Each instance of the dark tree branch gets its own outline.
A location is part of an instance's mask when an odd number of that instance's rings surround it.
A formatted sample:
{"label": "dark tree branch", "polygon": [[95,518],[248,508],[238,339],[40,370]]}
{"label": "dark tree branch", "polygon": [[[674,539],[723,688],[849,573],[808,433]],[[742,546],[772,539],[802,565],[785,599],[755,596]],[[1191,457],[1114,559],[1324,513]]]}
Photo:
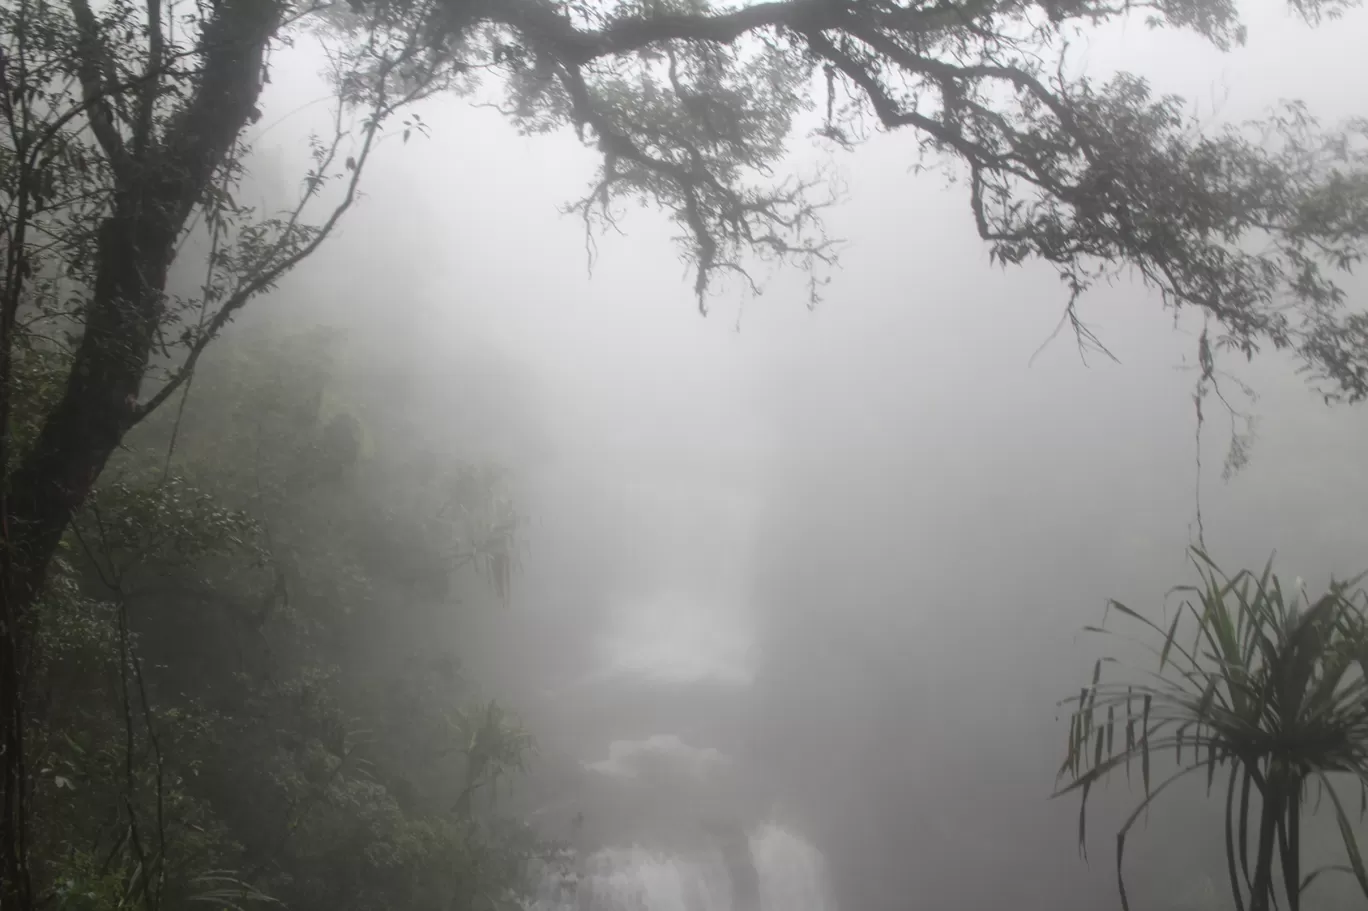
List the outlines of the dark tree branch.
{"label": "dark tree branch", "polygon": [[80,36],[81,45],[77,50],[77,67],[82,89],[84,105],[92,131],[105,153],[116,176],[125,177],[127,170],[123,140],[114,118],[110,100],[118,95],[108,93],[100,62],[109,55],[98,24],[87,0],[69,0],[74,19]]}
{"label": "dark tree branch", "polygon": [[[151,146],[136,167],[125,167],[112,201],[112,212],[99,230],[94,284],[85,309],[85,331],[63,397],[48,417],[34,445],[12,476],[8,516],[12,544],[23,556],[6,582],[5,596],[27,604],[35,597],[73,509],[83,501],[107,459],[137,416],[136,400],[159,324],[166,277],[177,237],[213,172],[236,141],[257,101],[266,45],[280,24],[281,8],[272,0],[225,0],[205,29],[203,67],[194,95],[173,118],[164,143]],[[92,112],[104,109],[98,98],[100,83],[87,84],[85,103]],[[125,153],[121,142],[106,136],[101,145],[114,150],[120,161]],[[74,10],[88,7],[85,0],[72,0]]]}
{"label": "dark tree branch", "polygon": [[161,75],[165,50],[165,40],[161,20],[162,15],[161,0],[146,0],[146,22],[148,45],[148,56],[142,79],[143,83],[140,88],[137,118],[134,129],[135,155],[142,157],[153,140],[153,117],[161,86]]}
{"label": "dark tree branch", "polygon": [[165,208],[160,216],[175,224],[177,234],[212,179],[213,173],[233,147],[256,107],[262,86],[266,47],[282,25],[283,7],[275,0],[224,0],[206,27],[201,42],[205,49],[203,67],[194,96],[170,119],[162,145],[151,153],[155,157],[159,179],[155,192],[155,205]]}
{"label": "dark tree branch", "polygon": [[343,198],[336,206],[310,241],[301,248],[266,265],[261,271],[251,277],[221,304],[195,339],[183,365],[145,402],[132,409],[129,420],[130,427],[160,407],[193,373],[203,352],[239,310],[258,294],[270,287],[282,276],[316,251],[331,235],[337,225],[356,200],[361,175],[373,149],[380,123],[375,120],[365,131],[362,148],[357,158]]}
{"label": "dark tree branch", "polygon": [[868,7],[838,0],[782,0],[753,4],[731,12],[699,14],[659,14],[621,19],[597,30],[579,30],[566,16],[534,0],[504,0],[485,17],[521,31],[531,43],[555,48],[558,60],[572,66],[580,66],[600,58],[621,56],[673,41],[693,41],[728,46],[744,35],[766,30],[784,29],[798,33],[821,32],[845,27],[853,15],[865,16],[877,27],[928,35],[976,21],[1007,4],[980,2]]}
{"label": "dark tree branch", "polygon": [[783,0],[753,5],[732,13],[705,15],[659,15],[621,20],[599,31],[582,31],[575,28],[568,18],[533,0],[511,0],[489,13],[489,18],[519,30],[534,44],[555,49],[557,58],[569,67],[578,67],[599,58],[627,54],[649,46],[675,40],[686,40],[729,44],[743,35],[762,29],[780,26],[795,28],[801,23],[807,27],[830,27],[834,22],[833,12],[840,7],[822,0]]}

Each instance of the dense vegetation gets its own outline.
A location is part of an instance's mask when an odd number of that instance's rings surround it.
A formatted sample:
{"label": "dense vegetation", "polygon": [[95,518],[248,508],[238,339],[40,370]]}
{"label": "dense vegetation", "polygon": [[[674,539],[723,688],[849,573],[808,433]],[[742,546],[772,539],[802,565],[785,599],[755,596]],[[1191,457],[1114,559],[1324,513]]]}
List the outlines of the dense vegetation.
{"label": "dense vegetation", "polygon": [[[516,555],[517,520],[497,472],[424,447],[418,425],[398,437],[374,432],[374,405],[362,396],[341,341],[326,332],[242,332],[205,363],[185,411],[167,409],[131,436],[71,525],[33,629],[28,750],[29,887],[36,905],[74,909],[179,908],[193,898],[235,908],[270,900],[298,909],[503,908],[519,896],[531,834],[498,812],[500,785],[522,768],[531,740],[495,702],[483,700],[451,651],[463,611],[500,610]],[[57,353],[35,346],[18,358],[18,403],[42,407]]]}

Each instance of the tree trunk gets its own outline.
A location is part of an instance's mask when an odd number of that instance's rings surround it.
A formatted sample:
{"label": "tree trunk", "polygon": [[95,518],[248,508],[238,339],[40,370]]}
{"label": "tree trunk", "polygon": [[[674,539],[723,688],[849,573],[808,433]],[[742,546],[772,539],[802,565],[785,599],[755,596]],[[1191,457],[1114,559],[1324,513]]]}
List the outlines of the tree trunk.
{"label": "tree trunk", "polygon": [[165,139],[137,159],[125,158],[113,211],[102,226],[98,240],[96,280],[84,312],[84,332],[62,400],[47,417],[36,444],[10,478],[4,518],[10,556],[0,587],[5,603],[25,610],[38,596],[52,558],[73,513],[85,499],[112,452],[135,421],[139,392],[161,319],[167,274],[183,227],[253,114],[260,93],[266,45],[280,26],[281,10],[273,0],[228,0],[204,31],[205,60],[195,95],[165,126]]}
{"label": "tree trunk", "polygon": [[[34,607],[42,593],[48,571],[73,514],[89,494],[109,458],[138,417],[138,396],[160,324],[167,276],[181,231],[253,114],[261,91],[266,46],[280,27],[282,10],[276,0],[223,0],[201,35],[202,65],[191,98],[177,112],[144,126],[148,134],[133,137],[126,147],[117,135],[105,147],[115,178],[113,208],[100,230],[96,251],[96,278],[84,311],[84,331],[62,399],[45,420],[36,443],[7,478],[0,505],[0,548],[0,721],[0,907],[25,911],[33,907],[25,854],[25,808],[29,771],[24,767],[25,685]],[[10,453],[0,451],[0,470],[10,469]],[[7,364],[11,339],[5,338]]]}
{"label": "tree trunk", "polygon": [[177,233],[162,219],[140,219],[129,213],[137,204],[121,200],[120,209],[102,225],[97,251],[100,267],[86,315],[85,331],[64,396],[46,420],[36,444],[11,478],[8,517],[12,542],[18,542],[15,564],[5,592],[23,609],[40,594],[47,569],[73,513],[85,499],[113,451],[131,425],[142,379],[149,360],[170,259]]}
{"label": "tree trunk", "polygon": [[0,713],[5,723],[3,774],[4,817],[0,820],[0,838],[5,841],[3,906],[21,909],[33,907],[27,875],[24,813],[29,784],[24,762],[25,702],[31,636],[36,620],[31,611],[41,595],[46,574],[72,516],[88,494],[105,463],[132,423],[139,387],[149,359],[168,267],[176,236],[164,218],[140,219],[128,213],[137,208],[122,198],[99,232],[97,281],[86,309],[86,327],[63,398],[46,420],[36,444],[10,478],[5,507],[6,556],[0,581],[0,595],[4,602],[4,622],[0,632]]}

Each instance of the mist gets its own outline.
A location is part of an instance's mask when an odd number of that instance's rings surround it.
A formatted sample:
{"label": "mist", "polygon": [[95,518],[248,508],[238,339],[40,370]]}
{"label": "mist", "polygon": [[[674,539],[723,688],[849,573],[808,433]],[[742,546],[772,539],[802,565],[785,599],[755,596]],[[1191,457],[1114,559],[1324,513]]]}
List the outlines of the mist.
{"label": "mist", "polygon": [[[1201,537],[1224,564],[1260,566],[1275,550],[1282,571],[1319,581],[1363,568],[1363,482],[1354,456],[1368,440],[1363,413],[1324,404],[1276,353],[1230,368],[1256,392],[1257,432],[1246,468],[1222,480],[1229,431],[1219,413],[1204,428],[1199,467],[1193,395],[1198,322],[1172,319],[1138,283],[1089,292],[1083,314],[1115,361],[1057,331],[1067,292],[1047,269],[991,267],[959,188],[937,173],[915,174],[903,139],[880,135],[849,155],[797,141],[793,163],[835,162],[847,193],[830,218],[848,248],[820,306],[808,309],[803,276],[777,271],[757,296],[733,287],[702,319],[662,222],[649,211],[629,211],[620,234],[586,240],[581,222],[556,210],[581,190],[593,159],[568,136],[518,137],[496,113],[442,101],[423,109],[433,135],[380,157],[344,233],[279,292],[276,309],[364,334],[377,383],[402,374],[410,384],[392,402],[447,430],[454,451],[490,453],[516,467],[518,503],[533,521],[510,609],[477,618],[456,647],[475,678],[526,717],[543,750],[540,768],[580,764],[585,779],[530,787],[556,827],[581,812],[594,838],[628,847],[693,828],[707,799],[752,817],[788,819],[826,858],[836,907],[869,911],[941,906],[1092,909],[1114,900],[1112,862],[1079,859],[1075,802],[1049,799],[1065,736],[1056,703],[1085,680],[1094,655],[1078,631],[1100,619],[1108,598],[1151,609],[1189,575],[1187,548]],[[1300,97],[1329,121],[1362,111],[1366,99],[1351,64],[1368,22],[1357,12],[1330,29],[1306,30],[1283,12],[1250,7],[1250,49],[1223,56],[1135,26],[1096,35],[1087,71],[1128,68],[1155,75],[1159,88],[1195,97],[1214,118],[1238,120],[1283,97]],[[1189,862],[1219,836],[1217,816],[1183,809],[1156,817],[1133,862],[1146,873]],[[654,754],[657,778],[632,768]]]}
{"label": "mist", "polygon": [[[1077,795],[1051,800],[1070,725],[1060,702],[1086,685],[1099,649],[1082,627],[1101,622],[1109,599],[1158,615],[1172,586],[1193,581],[1190,547],[1200,543],[1223,568],[1275,566],[1316,586],[1368,569],[1368,484],[1359,460],[1368,442],[1368,412],[1325,402],[1280,351],[1221,361],[1235,417],[1209,398],[1200,423],[1194,401],[1201,316],[1172,314],[1137,280],[1089,290],[1079,311],[1107,352],[1082,349],[1061,321],[1069,292],[1049,266],[992,264],[966,201],[965,175],[952,167],[919,171],[906,136],[876,134],[849,152],[797,130],[786,167],[831,167],[844,192],[827,216],[842,259],[814,307],[801,270],[761,268],[759,293],[734,280],[709,297],[706,317],[661,212],[621,205],[621,231],[593,234],[559,206],[583,194],[598,158],[569,132],[521,136],[501,113],[446,94],[421,103],[429,134],[382,144],[337,235],[235,320],[224,341],[240,347],[325,327],[338,332],[345,396],[369,409],[367,471],[347,487],[406,517],[432,505],[400,500],[419,459],[496,466],[519,521],[516,562],[499,597],[474,584],[374,594],[395,615],[349,645],[376,682],[406,670],[408,638],[455,655],[462,679],[517,717],[538,745],[523,774],[508,782],[509,813],[586,857],[578,878],[608,908],[614,882],[640,881],[646,909],[740,907],[738,875],[699,859],[712,839],[746,838],[765,911],[847,911],[1012,907],[1088,911],[1116,903],[1114,833],[1136,796],[1114,786],[1101,796],[1088,860],[1079,855]],[[1359,61],[1368,21],[1361,9],[1317,30],[1275,5],[1244,4],[1249,43],[1227,54],[1138,22],[1092,31],[1076,63],[1091,75],[1131,69],[1192,100],[1211,122],[1237,122],[1284,98],[1301,98],[1328,124],[1368,110]],[[1202,877],[1224,876],[1219,800],[1157,804],[1128,855],[1135,907],[1197,908]],[[329,118],[318,53],[304,42],[278,53],[255,132],[247,185],[264,199],[286,196],[307,164],[306,136]],[[1232,430],[1248,434],[1247,462],[1227,472]],[[191,418],[185,437],[213,433],[214,417]],[[399,607],[422,602],[421,621]]]}

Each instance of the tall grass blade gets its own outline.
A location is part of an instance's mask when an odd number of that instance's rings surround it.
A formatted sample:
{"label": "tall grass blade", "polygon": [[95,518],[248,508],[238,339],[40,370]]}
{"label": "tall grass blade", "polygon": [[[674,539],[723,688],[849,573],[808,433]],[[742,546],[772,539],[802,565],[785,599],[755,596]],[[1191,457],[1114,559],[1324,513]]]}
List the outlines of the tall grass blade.
{"label": "tall grass blade", "polygon": [[1175,641],[1178,624],[1182,616],[1182,608],[1181,606],[1175,611],[1173,620],[1164,639],[1160,655],[1159,670],[1161,674],[1166,666]]}
{"label": "tall grass blade", "polygon": [[1155,799],[1171,785],[1194,770],[1198,766],[1190,766],[1175,772],[1156,787],[1154,791],[1136,806],[1118,831],[1117,840],[1116,866],[1118,886],[1123,911],[1129,911],[1129,903],[1124,882],[1123,866],[1125,842],[1130,830]]}
{"label": "tall grass blade", "polygon": [[1080,720],[1079,741],[1081,751],[1086,748],[1086,744],[1090,738],[1090,727],[1091,715],[1090,708],[1087,707],[1088,691],[1086,687],[1080,690],[1078,716]]}
{"label": "tall grass blade", "polygon": [[1228,873],[1235,905],[1235,911],[1244,911],[1243,892],[1240,885],[1235,855],[1234,830],[1234,801],[1240,766],[1232,764],[1227,796],[1224,828]]}
{"label": "tall grass blade", "polygon": [[1131,781],[1131,761],[1136,749],[1135,725],[1136,721],[1132,718],[1127,720],[1126,729],[1126,739],[1125,752],[1126,760],[1125,765],[1127,781]]}
{"label": "tall grass blade", "polygon": [[1081,857],[1087,862],[1086,836],[1086,812],[1087,802],[1091,786],[1091,780],[1083,785],[1080,803],[1078,827],[1078,845]]}
{"label": "tall grass blade", "polygon": [[1076,775],[1077,735],[1079,720],[1076,712],[1070,716],[1070,728],[1066,756],[1059,770],[1056,775],[1056,779],[1062,778],[1067,771]]}
{"label": "tall grass blade", "polygon": [[1220,679],[1219,675],[1214,674],[1209,677],[1196,710],[1197,723],[1210,718],[1212,706],[1216,696],[1218,683]]}
{"label": "tall grass blade", "polygon": [[1152,695],[1147,693],[1144,698],[1142,717],[1142,776],[1145,793],[1148,798],[1151,792],[1149,729],[1149,723],[1152,701]]}
{"label": "tall grass blade", "polygon": [[1300,860],[1301,854],[1300,841],[1301,796],[1299,787],[1294,787],[1285,807],[1283,817],[1280,821],[1280,843],[1283,849],[1282,864],[1289,911],[1300,911]]}
{"label": "tall grass blade", "polygon": [[1305,892],[1313,882],[1320,878],[1323,874],[1331,872],[1343,873],[1353,875],[1353,871],[1350,866],[1341,864],[1323,866],[1311,872],[1304,877],[1300,885],[1300,891]]}
{"label": "tall grass blade", "polygon": [[1241,790],[1239,824],[1239,847],[1241,867],[1246,883],[1252,889],[1249,867],[1248,856],[1249,811],[1252,779],[1252,770],[1246,762],[1243,767],[1244,772]]}
{"label": "tall grass blade", "polygon": [[1337,792],[1329,781],[1324,772],[1317,773],[1322,780],[1336,811],[1336,818],[1352,872],[1364,896],[1368,898],[1368,872],[1365,867],[1352,826],[1345,812]]}

